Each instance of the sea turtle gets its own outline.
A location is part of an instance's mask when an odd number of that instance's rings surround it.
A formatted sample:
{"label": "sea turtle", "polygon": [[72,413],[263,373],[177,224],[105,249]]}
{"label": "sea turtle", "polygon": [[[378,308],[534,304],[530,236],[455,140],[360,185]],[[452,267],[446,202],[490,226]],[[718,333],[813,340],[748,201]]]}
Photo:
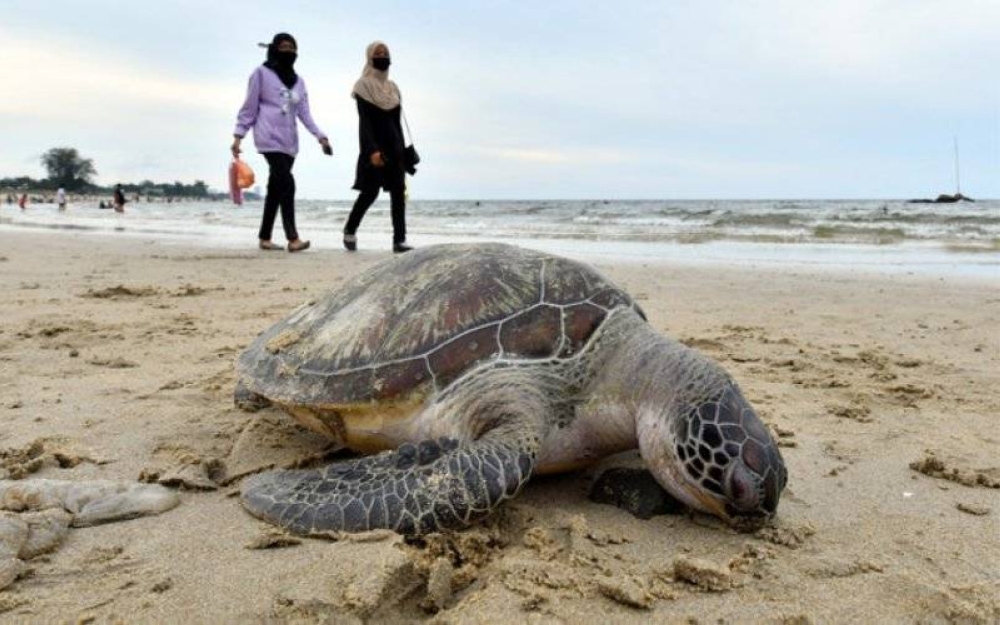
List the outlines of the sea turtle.
{"label": "sea turtle", "polygon": [[775,512],[787,473],[773,438],[730,376],[709,358],[654,331],[633,299],[594,270],[578,262],[505,244],[450,244],[422,248],[380,263],[318,300],[308,302],[259,336],[237,359],[237,403],[264,399],[278,405],[306,426],[360,452],[374,454],[313,469],[272,471],[247,478],[242,487],[242,504],[254,515],[298,534],[390,528],[406,535],[468,525],[518,494],[532,475],[584,468],[610,454],[637,447],[656,481],[687,505],[734,522],[768,520]]}

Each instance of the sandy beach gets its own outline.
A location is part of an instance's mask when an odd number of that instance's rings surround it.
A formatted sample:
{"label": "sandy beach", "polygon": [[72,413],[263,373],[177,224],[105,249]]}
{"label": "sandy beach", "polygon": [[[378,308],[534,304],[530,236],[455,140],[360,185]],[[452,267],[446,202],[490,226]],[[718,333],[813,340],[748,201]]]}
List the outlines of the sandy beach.
{"label": "sandy beach", "polygon": [[597,268],[637,298],[656,328],[716,358],[732,373],[779,439],[791,477],[773,524],[754,533],[739,533],[704,515],[674,514],[643,520],[586,496],[595,477],[610,466],[635,463],[634,454],[615,458],[587,472],[535,479],[502,513],[472,528],[408,543],[394,534],[377,533],[334,539],[288,539],[246,513],[238,502],[239,475],[272,464],[291,465],[331,453],[328,445],[273,409],[249,414],[233,407],[234,358],[254,337],[305,300],[318,296],[389,254],[318,249],[299,255],[164,245],[148,239],[21,232],[4,236],[0,268],[0,477],[162,482],[180,490],[181,504],[160,515],[72,530],[55,550],[26,561],[27,571],[0,593],[0,620],[18,622],[349,622],[365,620],[460,622],[995,622],[1000,619],[1000,437],[996,425],[1000,407],[1000,277],[990,279],[755,268],[603,263]]}

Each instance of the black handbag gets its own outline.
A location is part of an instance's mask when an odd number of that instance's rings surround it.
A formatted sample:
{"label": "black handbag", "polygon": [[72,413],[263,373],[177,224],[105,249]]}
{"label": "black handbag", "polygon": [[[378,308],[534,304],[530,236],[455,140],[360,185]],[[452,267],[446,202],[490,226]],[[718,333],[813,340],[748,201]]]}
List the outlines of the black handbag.
{"label": "black handbag", "polygon": [[403,160],[404,170],[411,175],[415,175],[416,171],[416,165],[420,163],[420,157],[413,143],[411,131],[405,113],[401,109],[404,123],[406,127],[406,133],[410,138],[410,143],[404,147]]}

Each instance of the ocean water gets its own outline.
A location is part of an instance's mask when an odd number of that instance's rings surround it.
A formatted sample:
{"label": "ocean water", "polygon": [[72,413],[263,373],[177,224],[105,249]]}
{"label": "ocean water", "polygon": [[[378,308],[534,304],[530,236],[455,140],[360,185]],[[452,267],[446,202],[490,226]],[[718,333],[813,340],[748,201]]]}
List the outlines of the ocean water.
{"label": "ocean water", "polygon": [[[728,200],[648,201],[443,201],[415,200],[407,205],[409,241],[418,246],[451,241],[506,241],[574,257],[610,259],[627,262],[719,263],[791,268],[808,267],[842,271],[870,271],[1000,278],[1000,200],[952,204],[911,204],[904,201],[865,200],[739,201]],[[16,205],[0,204],[0,236],[14,236],[25,229],[152,238],[163,242],[231,248],[254,247],[261,213],[260,201],[238,207],[228,202],[130,202],[124,215],[97,208],[97,201],[71,202],[67,212],[58,212],[53,204],[30,204],[23,213]],[[297,220],[300,233],[318,248],[337,249],[351,202],[306,200],[297,203]],[[388,250],[392,235],[387,202],[380,200],[369,212],[359,232],[361,250]],[[283,241],[279,216],[275,228],[275,241]]]}

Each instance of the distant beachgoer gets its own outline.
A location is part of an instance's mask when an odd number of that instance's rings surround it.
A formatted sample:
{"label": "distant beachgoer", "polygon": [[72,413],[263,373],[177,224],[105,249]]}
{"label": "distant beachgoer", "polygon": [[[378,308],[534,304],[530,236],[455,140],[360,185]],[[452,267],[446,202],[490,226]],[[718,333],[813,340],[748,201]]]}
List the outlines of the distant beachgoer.
{"label": "distant beachgoer", "polygon": [[107,208],[107,207],[104,201],[102,199],[99,203],[99,209],[103,209]]}
{"label": "distant beachgoer", "polygon": [[20,208],[23,210],[25,209],[28,201],[28,197],[26,193],[22,194],[18,202]]}
{"label": "distant beachgoer", "polygon": [[10,205],[14,203],[14,198],[12,194],[8,194],[6,197],[6,202],[9,206]]}
{"label": "distant beachgoer", "polygon": [[365,214],[377,198],[381,188],[389,192],[393,230],[393,251],[399,253],[412,249],[406,242],[405,199],[404,138],[401,123],[401,95],[398,86],[387,77],[391,59],[388,46],[376,40],[366,48],[366,61],[361,77],[355,83],[352,94],[356,101],[359,117],[359,137],[360,149],[353,188],[360,192],[344,227],[343,244],[348,251],[355,251],[357,244],[356,232]]}
{"label": "distant beachgoer", "polygon": [[126,203],[125,195],[121,184],[117,184],[114,191],[113,202],[114,210],[119,213],[124,213],[124,207]]}
{"label": "distant beachgoer", "polygon": [[271,242],[274,221],[280,206],[283,227],[289,253],[309,249],[310,242],[301,240],[296,228],[294,203],[295,185],[292,169],[298,150],[297,120],[301,120],[303,124],[318,140],[324,153],[332,156],[332,150],[328,138],[317,126],[311,116],[307,91],[304,81],[293,69],[297,56],[297,42],[288,33],[278,33],[267,47],[267,60],[251,74],[245,101],[238,114],[231,150],[234,158],[239,158],[241,138],[253,127],[255,147],[267,160],[270,170],[261,226],[259,232],[259,248],[265,250],[278,250],[283,249]]}
{"label": "distant beachgoer", "polygon": [[58,205],[58,209],[62,211],[66,209],[66,205],[67,201],[66,198],[66,194],[64,188],[60,187],[56,193],[56,200]]}

